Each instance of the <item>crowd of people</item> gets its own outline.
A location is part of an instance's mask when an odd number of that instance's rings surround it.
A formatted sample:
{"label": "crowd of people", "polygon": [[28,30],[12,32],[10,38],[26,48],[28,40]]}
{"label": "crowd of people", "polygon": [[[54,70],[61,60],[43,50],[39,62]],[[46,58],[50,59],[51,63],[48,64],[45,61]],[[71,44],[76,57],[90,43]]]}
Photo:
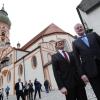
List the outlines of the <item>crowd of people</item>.
{"label": "crowd of people", "polygon": [[[5,89],[5,92],[7,100],[8,100],[8,99],[10,88],[8,85]],[[4,88],[0,89],[0,100],[3,100],[4,98],[4,89],[2,89]]]}
{"label": "crowd of people", "polygon": [[[33,88],[33,83],[31,82],[31,80],[29,80],[29,83],[27,83],[27,81],[25,81],[25,84],[23,84],[23,82],[22,83],[20,78],[18,79],[18,82],[15,84],[16,96],[17,97],[17,100],[20,100],[20,96],[22,98],[22,100],[36,100],[36,96],[38,92],[39,97],[41,99],[41,92],[42,92],[42,88],[41,87],[42,87],[42,84],[37,80],[37,78],[34,80],[34,88]],[[49,93],[49,89],[48,88],[49,87],[49,80],[47,86],[46,86],[47,89],[46,89],[46,92],[47,92],[47,90],[48,90]],[[33,96],[33,92],[34,92],[34,96]],[[47,81],[47,80],[46,81]],[[44,82],[45,83],[45,82]],[[48,86],[48,87],[47,87]]]}
{"label": "crowd of people", "polygon": [[[43,90],[42,89],[42,85],[37,79],[37,77],[34,81],[34,85],[31,81],[30,79],[28,83],[27,81],[24,82],[23,83],[19,77],[17,84],[16,82],[15,87],[16,96],[17,100],[20,100],[20,98],[23,100],[36,100],[37,92],[39,97],[41,100],[41,93]],[[49,87],[49,81],[47,80],[44,81],[44,85],[45,89],[44,92],[49,93],[50,90],[49,89],[50,85]],[[10,88],[8,85],[5,89],[5,93],[6,97],[7,100],[9,99],[9,94]],[[3,88],[1,89],[0,90],[0,100],[4,100],[4,92]]]}

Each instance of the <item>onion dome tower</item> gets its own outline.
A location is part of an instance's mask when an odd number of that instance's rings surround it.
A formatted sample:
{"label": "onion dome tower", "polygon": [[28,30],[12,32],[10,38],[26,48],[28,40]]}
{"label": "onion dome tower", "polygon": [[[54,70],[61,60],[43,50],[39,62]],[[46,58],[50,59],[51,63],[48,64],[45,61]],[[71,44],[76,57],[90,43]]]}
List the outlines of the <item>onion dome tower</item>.
{"label": "onion dome tower", "polygon": [[7,45],[8,44],[10,44],[9,33],[9,32],[11,25],[11,21],[9,19],[8,14],[5,10],[4,7],[4,3],[3,6],[1,10],[0,11],[0,50],[4,49]]}

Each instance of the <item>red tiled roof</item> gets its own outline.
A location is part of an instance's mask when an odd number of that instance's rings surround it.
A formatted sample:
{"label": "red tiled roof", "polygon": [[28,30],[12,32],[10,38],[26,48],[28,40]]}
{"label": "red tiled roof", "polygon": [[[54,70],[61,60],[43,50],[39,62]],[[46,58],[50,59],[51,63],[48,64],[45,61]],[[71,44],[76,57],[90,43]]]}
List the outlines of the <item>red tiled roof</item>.
{"label": "red tiled roof", "polygon": [[[33,43],[34,43],[39,39],[44,36],[49,35],[56,33],[59,33],[66,34],[66,32],[59,28],[59,27],[52,23],[53,24],[51,24],[41,32],[33,38],[20,49],[25,50],[26,49]],[[69,34],[68,32],[67,34]]]}

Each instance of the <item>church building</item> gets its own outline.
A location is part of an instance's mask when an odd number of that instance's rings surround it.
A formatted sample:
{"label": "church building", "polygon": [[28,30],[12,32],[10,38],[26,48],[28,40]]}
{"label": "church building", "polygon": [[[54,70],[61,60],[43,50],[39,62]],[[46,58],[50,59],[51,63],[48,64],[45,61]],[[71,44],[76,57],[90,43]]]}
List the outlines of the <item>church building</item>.
{"label": "church building", "polygon": [[33,83],[35,78],[36,78],[42,83],[42,87],[45,79],[49,80],[52,91],[53,90],[57,89],[57,85],[55,80],[52,68],[51,59],[51,55],[55,53],[56,53],[55,44],[57,41],[61,40],[65,40],[66,43],[65,48],[68,51],[72,51],[72,47],[71,45],[74,38],[72,35],[64,31],[53,23],[51,24],[38,34],[29,41],[24,46],[20,47],[20,43],[17,44],[17,48],[11,46],[10,41],[10,32],[11,22],[8,16],[8,14],[5,10],[3,6],[2,9],[0,11],[0,88],[4,88],[5,89],[7,85],[10,87],[10,95],[13,95],[15,92],[14,88],[15,84],[18,80],[20,77],[22,82],[31,80]]}

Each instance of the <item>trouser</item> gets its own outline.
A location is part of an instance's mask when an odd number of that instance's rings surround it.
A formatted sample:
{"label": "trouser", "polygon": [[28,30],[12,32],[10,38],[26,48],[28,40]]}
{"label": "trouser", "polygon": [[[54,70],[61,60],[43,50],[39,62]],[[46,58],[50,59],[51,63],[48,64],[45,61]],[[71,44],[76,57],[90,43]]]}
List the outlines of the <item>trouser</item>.
{"label": "trouser", "polygon": [[29,100],[32,99],[33,99],[33,91],[29,91]]}
{"label": "trouser", "polygon": [[97,98],[97,100],[100,100],[100,75],[96,76],[98,77],[93,78],[89,78],[90,83]]}
{"label": "trouser", "polygon": [[75,87],[68,90],[68,95],[66,95],[66,100],[77,100],[75,99],[80,100],[88,100],[87,97],[86,92],[84,86],[81,86],[79,85]]}
{"label": "trouser", "polygon": [[45,87],[46,92],[49,93],[49,88],[47,87]]}
{"label": "trouser", "polygon": [[8,99],[9,93],[10,92],[6,92],[6,95]]}
{"label": "trouser", "polygon": [[2,95],[0,95],[0,100],[2,100]]}
{"label": "trouser", "polygon": [[24,96],[23,91],[19,91],[19,93],[15,96],[17,96],[17,100],[21,100],[20,99],[21,96],[22,100],[25,100]]}
{"label": "trouser", "polygon": [[34,96],[34,100],[36,99],[36,97],[37,91],[40,99],[41,97],[41,95],[40,90],[37,90],[36,88]]}

